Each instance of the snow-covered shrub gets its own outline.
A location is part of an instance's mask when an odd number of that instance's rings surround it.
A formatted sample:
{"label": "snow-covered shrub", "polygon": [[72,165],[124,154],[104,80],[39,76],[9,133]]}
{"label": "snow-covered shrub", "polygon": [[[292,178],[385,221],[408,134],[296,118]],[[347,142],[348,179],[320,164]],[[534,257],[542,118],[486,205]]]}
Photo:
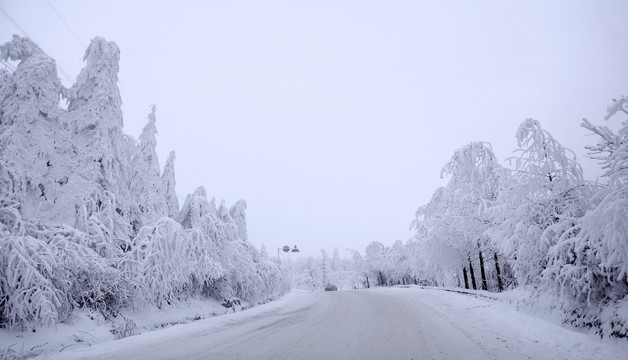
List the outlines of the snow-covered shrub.
{"label": "snow-covered shrub", "polygon": [[190,280],[188,266],[189,262],[186,256],[186,243],[183,230],[180,224],[169,218],[163,218],[154,226],[146,226],[141,229],[138,235],[133,241],[132,249],[129,253],[131,258],[136,265],[135,279],[145,287],[150,297],[150,301],[158,307],[162,306],[164,302],[170,304],[183,291]]}
{"label": "snow-covered shrub", "polygon": [[99,310],[107,317],[115,316],[120,308],[128,304],[132,300],[127,285],[109,259],[103,257],[84,244],[88,243],[88,235],[65,225],[50,226],[21,219],[20,215],[14,208],[5,207],[0,210],[3,235],[0,244],[1,262],[0,281],[3,291],[2,317],[9,327],[19,323],[29,323],[35,325],[53,324],[64,320],[74,307],[87,307]]}
{"label": "snow-covered shrub", "polygon": [[63,300],[64,295],[53,283],[57,266],[56,260],[46,243],[30,236],[3,235],[3,239],[0,243],[0,270],[4,274],[0,278],[0,288],[2,292],[0,303],[0,320],[4,326],[11,327],[21,323],[34,324],[53,325],[67,315],[70,309]]}
{"label": "snow-covered shrub", "polygon": [[123,321],[116,323],[110,331],[114,335],[114,339],[120,339],[140,334],[140,332],[135,322],[131,319],[127,318],[123,318]]}
{"label": "snow-covered shrub", "polygon": [[264,296],[269,297],[275,297],[284,293],[290,290],[290,284],[285,273],[276,263],[266,260],[260,260],[256,265],[256,273],[259,275],[261,283],[263,287],[257,296],[258,299]]}

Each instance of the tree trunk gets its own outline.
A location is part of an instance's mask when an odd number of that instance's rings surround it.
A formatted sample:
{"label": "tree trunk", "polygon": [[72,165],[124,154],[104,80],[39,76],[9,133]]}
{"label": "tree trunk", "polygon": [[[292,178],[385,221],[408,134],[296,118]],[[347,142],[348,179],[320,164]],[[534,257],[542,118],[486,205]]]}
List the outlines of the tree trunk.
{"label": "tree trunk", "polygon": [[368,276],[365,276],[366,280],[367,288],[370,288],[370,285]]}
{"label": "tree trunk", "polygon": [[463,267],[463,274],[465,286],[465,289],[469,289],[469,287],[467,271],[466,267]]}
{"label": "tree trunk", "polygon": [[498,261],[497,253],[494,253],[495,266],[496,270],[498,284],[498,288],[499,292],[503,291],[503,284],[501,276],[501,270]]}
{"label": "tree trunk", "polygon": [[479,251],[480,270],[481,272],[482,290],[483,290],[487,291],[488,289],[486,276],[484,266],[484,261],[483,256],[481,251]]}
{"label": "tree trunk", "polygon": [[469,258],[469,268],[472,284],[474,290],[477,290],[476,281],[475,282],[475,277],[472,264],[470,257]]}

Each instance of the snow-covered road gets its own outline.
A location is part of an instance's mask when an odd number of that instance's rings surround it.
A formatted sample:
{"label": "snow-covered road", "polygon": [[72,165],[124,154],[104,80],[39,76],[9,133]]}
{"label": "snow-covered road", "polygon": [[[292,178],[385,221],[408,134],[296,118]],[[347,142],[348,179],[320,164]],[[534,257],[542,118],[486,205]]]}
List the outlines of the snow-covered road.
{"label": "snow-covered road", "polygon": [[589,336],[565,329],[540,319],[512,310],[508,305],[489,299],[432,289],[402,288],[317,293],[294,292],[280,300],[251,310],[200,321],[111,342],[98,344],[90,348],[57,353],[53,359],[493,359],[628,359],[628,347],[601,342]]}

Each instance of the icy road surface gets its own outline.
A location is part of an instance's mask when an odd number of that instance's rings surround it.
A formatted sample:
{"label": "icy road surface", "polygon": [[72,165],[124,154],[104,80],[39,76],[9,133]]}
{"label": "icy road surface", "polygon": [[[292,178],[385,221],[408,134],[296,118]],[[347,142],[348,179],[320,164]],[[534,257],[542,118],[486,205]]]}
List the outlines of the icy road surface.
{"label": "icy road surface", "polygon": [[307,292],[295,292],[277,301],[246,311],[200,321],[93,346],[55,354],[55,359],[418,359],[628,359],[628,348],[622,344],[604,343],[587,335],[565,329],[540,319],[512,310],[508,305],[489,299],[432,289],[404,288],[311,293]]}

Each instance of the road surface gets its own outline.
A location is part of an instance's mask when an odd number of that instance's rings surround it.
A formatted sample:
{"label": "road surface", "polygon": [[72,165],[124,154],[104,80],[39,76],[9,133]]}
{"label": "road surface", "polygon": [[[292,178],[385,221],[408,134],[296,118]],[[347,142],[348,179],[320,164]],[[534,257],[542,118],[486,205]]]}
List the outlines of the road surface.
{"label": "road surface", "polygon": [[628,352],[624,353],[618,347],[513,310],[508,305],[489,299],[432,289],[404,288],[310,293],[296,292],[279,301],[250,310],[148,333],[83,349],[57,353],[53,359],[390,359],[610,359],[628,357]]}

